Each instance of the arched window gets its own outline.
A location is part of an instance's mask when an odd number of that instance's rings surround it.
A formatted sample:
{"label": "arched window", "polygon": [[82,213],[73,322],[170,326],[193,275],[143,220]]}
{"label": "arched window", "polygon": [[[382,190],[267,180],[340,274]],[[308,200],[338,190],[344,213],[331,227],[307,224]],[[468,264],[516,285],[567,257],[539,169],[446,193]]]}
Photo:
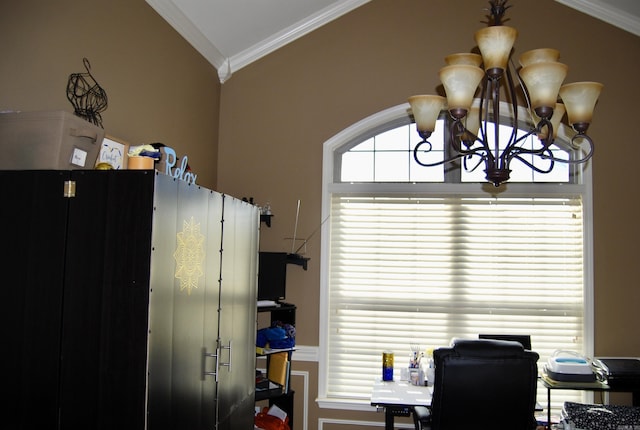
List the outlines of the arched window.
{"label": "arched window", "polygon": [[[467,174],[461,166],[420,167],[413,160],[413,147],[419,140],[407,112],[409,105],[401,105],[363,120],[325,142],[323,173],[323,215],[321,277],[321,310],[319,402],[321,406],[357,408],[368,403],[372,381],[380,375],[382,350],[394,351],[396,370],[407,365],[412,343],[425,349],[447,346],[454,337],[476,338],[481,333],[531,334],[533,349],[539,353],[541,366],[556,349],[568,349],[591,355],[593,349],[592,320],[591,183],[589,165],[561,165],[549,176],[533,174],[528,167],[515,171],[509,184],[498,189],[484,182],[484,172]],[[579,400],[580,392],[567,393],[567,397],[552,396],[557,408],[567,399]],[[443,133],[437,129],[430,141],[443,142]]]}

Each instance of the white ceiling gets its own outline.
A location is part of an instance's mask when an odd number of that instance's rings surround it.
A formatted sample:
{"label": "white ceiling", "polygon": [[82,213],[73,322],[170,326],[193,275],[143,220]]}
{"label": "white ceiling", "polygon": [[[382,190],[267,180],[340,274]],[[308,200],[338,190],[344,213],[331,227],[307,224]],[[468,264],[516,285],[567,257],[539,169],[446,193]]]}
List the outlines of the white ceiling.
{"label": "white ceiling", "polygon": [[[145,0],[217,69],[221,83],[229,79],[234,72],[302,36],[372,0]],[[640,36],[640,0],[556,0],[557,2],[573,8]]]}

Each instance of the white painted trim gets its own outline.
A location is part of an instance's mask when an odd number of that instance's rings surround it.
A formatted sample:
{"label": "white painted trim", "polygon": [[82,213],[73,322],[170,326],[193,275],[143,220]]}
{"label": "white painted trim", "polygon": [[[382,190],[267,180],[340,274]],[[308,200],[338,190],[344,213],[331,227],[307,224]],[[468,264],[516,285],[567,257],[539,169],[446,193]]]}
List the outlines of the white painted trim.
{"label": "white painted trim", "polygon": [[321,409],[325,409],[346,410],[355,411],[374,412],[378,410],[377,408],[371,405],[368,401],[352,399],[341,399],[320,397],[316,399],[316,402]]}
{"label": "white painted trim", "polygon": [[326,8],[308,17],[243,51],[228,58],[223,55],[211,40],[207,39],[194,23],[170,0],[145,0],[149,5],[163,18],[207,60],[217,69],[220,82],[223,83],[230,78],[234,72],[332,21],[372,0],[348,0],[338,1]]}
{"label": "white painted trim", "polygon": [[607,5],[601,2],[590,0],[555,0],[557,2],[601,20],[638,36],[640,36],[640,17],[636,16],[610,5]]}
{"label": "white painted trim", "polygon": [[314,362],[318,362],[318,352],[319,350],[318,346],[300,345],[296,345],[296,348],[292,356],[292,360],[295,361]]}
{"label": "white painted trim", "polygon": [[[372,421],[350,420],[339,419],[325,418],[318,418],[318,430],[323,430],[324,424],[345,425],[350,425],[355,426],[359,428],[366,427],[385,427],[385,421],[378,422]],[[399,423],[394,423],[394,428],[399,429],[413,429],[414,425],[405,424]]]}
{"label": "white painted trim", "polygon": [[[303,400],[303,425],[302,430],[308,430],[308,419],[309,397],[310,399],[309,390],[309,383],[310,377],[309,372],[306,371],[292,370],[291,373],[292,376],[303,376],[303,394],[302,392]],[[266,373],[266,368],[258,368],[256,369]]]}
{"label": "white painted trim", "polygon": [[309,397],[309,372],[303,371],[292,370],[291,373],[292,376],[302,376],[303,378],[303,430],[308,430],[308,419]]}
{"label": "white painted trim", "polygon": [[337,2],[283,30],[253,46],[231,57],[230,61],[231,65],[231,72],[236,71],[276,50],[313,31],[370,1],[371,0],[346,0]]}
{"label": "white painted trim", "polygon": [[228,66],[228,60],[217,48],[213,43],[206,38],[203,34],[183,12],[170,0],[145,0],[149,5],[163,18],[208,61],[217,69],[222,83],[223,81],[222,76],[230,75],[230,69]]}

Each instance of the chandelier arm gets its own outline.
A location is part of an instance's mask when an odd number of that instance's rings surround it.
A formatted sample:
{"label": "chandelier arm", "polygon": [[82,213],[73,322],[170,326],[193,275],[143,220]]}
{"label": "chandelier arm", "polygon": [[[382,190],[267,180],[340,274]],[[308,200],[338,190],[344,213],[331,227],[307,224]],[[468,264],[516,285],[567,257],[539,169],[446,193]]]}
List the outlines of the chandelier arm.
{"label": "chandelier arm", "polygon": [[512,158],[516,155],[524,153],[528,154],[539,155],[543,154],[543,152],[549,148],[553,141],[547,144],[546,141],[540,141],[543,143],[543,147],[538,149],[528,149],[517,145],[519,144],[534,134],[537,134],[538,130],[533,129],[519,137],[506,148],[503,153],[508,159]]}
{"label": "chandelier arm", "polygon": [[554,134],[554,128],[552,123],[550,119],[546,118],[541,118],[539,122],[536,126],[531,132],[530,134],[535,132],[536,134],[541,133],[546,126],[546,136],[549,138],[544,139],[540,139],[540,140],[546,150],[548,148],[554,143],[555,139],[553,138]]}
{"label": "chandelier arm", "polygon": [[[542,147],[537,149],[528,149],[517,145],[534,134],[539,134],[544,127],[547,127],[547,136],[553,135],[553,127],[550,121],[547,119],[542,118],[536,127],[531,129],[525,134],[516,139],[504,152],[509,160],[520,154],[526,154],[537,155],[544,159],[550,159],[554,158],[551,151],[549,150],[550,146],[554,143],[554,139],[540,139],[539,141],[542,145]],[[558,162],[560,159],[556,159]]]}
{"label": "chandelier arm", "polygon": [[520,156],[519,154],[515,154],[511,159],[516,159],[519,161],[523,163],[533,170],[539,173],[549,173],[553,170],[554,164],[557,161],[561,161],[552,156],[546,157],[544,157],[545,160],[549,160],[550,164],[548,168],[546,169],[542,169],[534,165],[525,159]]}
{"label": "chandelier arm", "polygon": [[[491,153],[487,151],[485,142],[473,133],[467,130],[459,119],[455,119],[450,128],[450,134],[451,144],[456,154],[443,160],[431,163],[426,163],[419,160],[419,152],[427,153],[432,151],[433,147],[431,143],[425,138],[417,144],[413,151],[414,159],[416,163],[424,167],[432,167],[452,162],[464,157],[480,156],[481,162],[487,159],[486,152],[491,156]],[[461,143],[463,142],[461,137],[466,135],[471,137],[468,142],[464,142],[464,148]],[[474,148],[470,147],[476,142],[480,142],[481,146]],[[423,145],[428,145],[427,149],[420,150]]]}
{"label": "chandelier arm", "polygon": [[466,154],[459,153],[449,158],[439,161],[432,163],[425,163],[419,160],[419,154],[421,146],[428,143],[428,148],[421,151],[425,153],[431,152],[433,148],[431,143],[426,140],[423,140],[416,145],[413,151],[414,160],[421,166],[426,167],[432,167],[452,162],[464,156]]}
{"label": "chandelier arm", "polygon": [[[523,140],[531,134],[531,132],[520,138],[517,137],[518,125],[518,108],[513,77],[511,72],[511,68],[508,64],[505,72],[507,80],[506,87],[507,94],[512,108],[512,115],[510,119],[511,133],[506,146],[503,151],[502,156],[506,158],[510,158],[509,155],[519,142]],[[499,127],[502,119],[499,117],[495,119],[496,127]]]}
{"label": "chandelier arm", "polygon": [[467,160],[470,160],[473,155],[478,155],[478,154],[473,154],[467,156],[463,158],[463,165],[464,169],[468,172],[472,172],[475,171],[484,161],[486,164],[486,157],[482,155],[479,155],[481,157],[480,158],[474,167],[470,168],[467,165]]}
{"label": "chandelier arm", "polygon": [[488,130],[487,126],[489,123],[489,111],[490,89],[488,84],[489,80],[486,78],[484,78],[482,92],[484,94],[481,98],[479,113],[481,127],[480,127],[482,138],[477,138],[481,143],[485,149],[488,154],[491,155],[490,148],[486,142],[488,134]]}
{"label": "chandelier arm", "polygon": [[508,84],[507,88],[508,94],[512,108],[513,113],[511,118],[512,134],[515,137],[518,126],[518,107],[516,93],[516,86],[515,86],[511,70],[511,66],[507,65],[506,72],[507,80]]}
{"label": "chandelier arm", "polygon": [[545,159],[550,159],[557,162],[568,164],[579,164],[583,163],[587,161],[592,157],[594,152],[595,146],[592,140],[588,135],[584,134],[576,134],[571,141],[571,145],[573,148],[577,148],[581,145],[575,143],[574,141],[578,139],[586,140],[589,145],[589,150],[582,158],[578,159],[572,159],[566,160],[557,158],[552,155],[545,155],[541,157]]}
{"label": "chandelier arm", "polygon": [[[490,78],[491,96],[494,127],[494,134],[493,151],[495,151],[492,158],[495,165],[495,160],[504,160],[500,152],[500,148],[499,144],[500,140],[500,88],[501,80],[499,74],[496,78]],[[504,166],[495,166],[500,167]]]}
{"label": "chandelier arm", "polygon": [[[477,155],[478,152],[483,151],[487,151],[488,147],[483,139],[467,129],[460,119],[454,119],[454,121],[451,125],[449,130],[450,134],[451,145],[455,151],[463,156],[470,155]],[[481,146],[473,148],[474,143],[480,143]]]}

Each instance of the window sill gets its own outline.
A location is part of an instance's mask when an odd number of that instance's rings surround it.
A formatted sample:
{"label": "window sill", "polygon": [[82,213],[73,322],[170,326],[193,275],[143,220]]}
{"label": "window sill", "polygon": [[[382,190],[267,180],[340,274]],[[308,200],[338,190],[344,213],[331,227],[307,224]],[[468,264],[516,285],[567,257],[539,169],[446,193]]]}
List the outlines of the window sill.
{"label": "window sill", "polygon": [[320,408],[325,409],[333,409],[344,410],[359,411],[374,412],[378,409],[371,405],[369,401],[358,399],[347,399],[325,398],[317,398],[316,402]]}

